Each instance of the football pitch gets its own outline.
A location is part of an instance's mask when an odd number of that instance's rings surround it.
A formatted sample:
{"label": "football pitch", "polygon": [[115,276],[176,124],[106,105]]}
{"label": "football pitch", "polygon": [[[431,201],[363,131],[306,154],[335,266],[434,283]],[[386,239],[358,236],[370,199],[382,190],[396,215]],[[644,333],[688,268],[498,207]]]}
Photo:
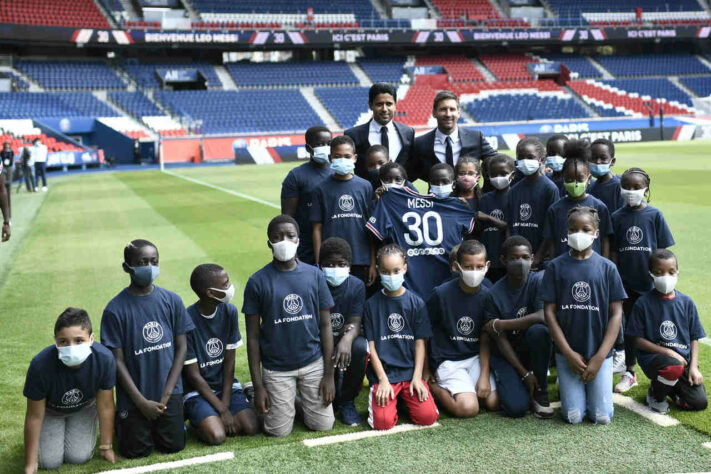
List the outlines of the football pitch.
{"label": "football pitch", "polygon": [[[157,284],[180,294],[187,306],[197,300],[189,285],[190,272],[199,263],[214,262],[226,268],[236,288],[235,305],[241,309],[243,289],[250,275],[271,260],[266,233],[267,222],[279,212],[281,182],[294,163],[265,166],[214,166],[171,168],[167,174],[156,170],[59,175],[51,173],[49,193],[13,194],[13,237],[0,247],[0,316],[3,337],[0,352],[0,472],[20,472],[23,466],[23,427],[26,402],[22,394],[26,371],[32,357],[51,343],[56,316],[69,305],[87,309],[98,334],[103,307],[129,282],[121,267],[123,247],[132,239],[145,238],[158,245],[161,270]],[[569,425],[561,420],[557,409],[554,420],[509,419],[497,413],[483,413],[471,420],[455,420],[442,413],[439,427],[317,447],[304,446],[304,439],[369,430],[365,422],[358,428],[348,428],[337,421],[334,430],[326,433],[310,433],[298,422],[292,435],[277,440],[261,435],[249,438],[229,438],[222,447],[206,447],[190,432],[186,450],[172,455],[155,454],[139,461],[120,460],[114,467],[97,457],[84,466],[63,466],[62,472],[92,472],[165,462],[222,452],[235,452],[232,460],[181,468],[186,472],[412,471],[587,472],[615,471],[678,472],[711,471],[711,450],[702,445],[711,441],[711,410],[693,414],[673,408],[669,415],[682,423],[663,427],[616,404],[613,422],[609,426]],[[618,145],[616,174],[636,165],[651,175],[651,204],[661,209],[674,235],[680,266],[679,290],[693,297],[706,330],[711,336],[711,241],[711,141]],[[700,365],[707,387],[711,390],[711,347],[701,343]],[[236,375],[242,381],[249,380],[245,345],[237,350]],[[626,394],[643,403],[649,382],[638,369],[639,386]],[[364,421],[367,416],[366,388],[356,403]],[[551,400],[557,400],[557,387],[551,383]],[[244,337],[244,320],[241,315],[240,328]]]}

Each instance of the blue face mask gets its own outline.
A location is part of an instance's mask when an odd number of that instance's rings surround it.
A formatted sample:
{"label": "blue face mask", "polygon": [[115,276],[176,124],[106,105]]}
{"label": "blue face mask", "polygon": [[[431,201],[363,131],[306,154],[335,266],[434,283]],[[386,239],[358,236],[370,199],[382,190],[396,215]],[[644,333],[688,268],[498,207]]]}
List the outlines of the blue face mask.
{"label": "blue face mask", "polygon": [[555,172],[559,172],[562,171],[563,164],[565,160],[562,156],[554,155],[552,156],[548,156],[546,160],[545,165],[550,168]]}
{"label": "blue face mask", "polygon": [[313,148],[313,158],[315,162],[319,164],[323,164],[328,163],[329,159],[330,151],[330,146],[320,146]]}
{"label": "blue face mask", "polygon": [[159,274],[159,266],[149,265],[145,266],[131,267],[126,264],[126,268],[128,268],[132,280],[137,286],[142,287],[146,287],[150,285],[158,278]]}
{"label": "blue face mask", "polygon": [[532,159],[521,159],[517,161],[516,166],[518,170],[522,172],[524,175],[529,176],[535,173],[540,169],[540,165],[539,161]]}
{"label": "blue face mask", "polygon": [[591,173],[594,177],[599,178],[609,173],[611,168],[610,164],[598,164],[590,163],[590,169]]}
{"label": "blue face mask", "polygon": [[450,196],[453,190],[453,185],[452,183],[444,185],[431,185],[430,190],[432,194],[439,198],[445,198]]}
{"label": "blue face mask", "polygon": [[322,269],[326,280],[329,285],[333,287],[338,287],[348,278],[350,269],[349,267],[326,267]]}
{"label": "blue face mask", "polygon": [[350,174],[354,171],[355,166],[355,162],[351,159],[347,158],[334,158],[331,163],[331,167],[336,174],[344,176]]}
{"label": "blue face mask", "polygon": [[388,275],[380,274],[380,278],[382,286],[387,290],[391,292],[395,292],[401,288],[404,282],[404,273],[400,273],[398,274]]}

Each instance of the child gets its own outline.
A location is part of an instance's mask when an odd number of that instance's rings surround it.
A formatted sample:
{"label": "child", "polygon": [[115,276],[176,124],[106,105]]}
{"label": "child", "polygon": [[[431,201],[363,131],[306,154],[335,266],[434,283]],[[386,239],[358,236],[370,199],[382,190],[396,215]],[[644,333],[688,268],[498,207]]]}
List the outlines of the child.
{"label": "child", "polygon": [[238,311],[230,302],[235,290],[226,271],[217,264],[201,264],[194,269],[190,278],[190,286],[200,300],[188,307],[187,312],[196,328],[189,333],[186,361],[183,371],[186,385],[184,404],[186,415],[201,440],[211,445],[221,445],[228,436],[256,434],[259,430],[256,415],[234,374],[236,348],[243,344],[238,325]]}
{"label": "child", "polygon": [[[567,226],[570,251],[552,260],[546,269],[541,288],[541,298],[545,303],[545,318],[556,348],[556,364],[558,371],[563,419],[572,424],[579,423],[586,417],[596,424],[607,424],[611,422],[614,411],[612,397],[612,348],[620,330],[622,315],[622,302],[626,297],[619,274],[613,263],[592,250],[593,242],[599,232],[599,218],[595,209],[587,207],[575,207],[569,211]],[[586,244],[572,247],[572,242],[582,242]]]}
{"label": "child", "polygon": [[[612,215],[612,221],[614,236],[612,259],[616,264],[628,297],[622,305],[626,323],[628,321],[635,303],[640,295],[652,290],[652,283],[649,278],[648,257],[656,250],[673,246],[675,241],[661,211],[647,203],[644,199],[650,188],[650,178],[644,170],[637,168],[629,168],[621,177],[621,194],[626,197],[627,204]],[[619,351],[624,357],[624,372],[620,381],[615,387],[615,392],[624,393],[637,384],[634,368],[636,361],[634,341],[630,337],[624,336],[624,351]]]}
{"label": "child", "polygon": [[435,288],[427,304],[433,334],[430,343],[431,368],[434,372],[435,377],[426,370],[425,379],[429,381],[431,391],[435,398],[448,412],[457,417],[472,417],[478,415],[480,399],[488,410],[498,410],[498,395],[495,382],[489,370],[489,335],[481,332],[484,319],[484,306],[489,291],[482,286],[489,264],[484,246],[476,240],[466,240],[460,245],[456,255],[456,265],[461,276]]}
{"label": "child", "polygon": [[354,400],[360,390],[365,373],[368,345],[367,341],[361,334],[361,323],[366,295],[365,287],[362,281],[349,274],[352,256],[350,247],[346,241],[340,238],[328,238],[322,245],[320,251],[321,268],[323,272],[335,305],[330,310],[330,318],[334,341],[334,365],[339,371],[335,373],[336,397],[334,404],[334,411],[338,411],[342,422],[348,426],[357,426],[362,422],[356,410]]}
{"label": "child", "polygon": [[[453,246],[449,254],[449,264],[451,272],[451,277],[446,280],[458,279],[461,277],[461,273],[457,259],[458,251],[462,243]],[[481,283],[481,287],[486,289],[490,289],[493,285],[489,278],[485,276]],[[487,275],[491,268],[491,262],[488,262],[489,268],[488,266]]]}
{"label": "child", "polygon": [[372,185],[374,191],[381,186],[380,179],[380,170],[385,164],[389,163],[388,149],[381,145],[371,145],[366,152],[366,168],[368,173],[369,181]]}
{"label": "child", "polygon": [[547,157],[545,163],[546,168],[550,168],[550,172],[546,172],[546,176],[556,185],[561,196],[565,194],[565,190],[562,175],[562,169],[565,159],[563,158],[565,145],[570,140],[564,135],[561,134],[551,135],[546,144],[546,151]]}
{"label": "child", "polygon": [[506,216],[510,235],[520,235],[526,238],[531,244],[535,254],[543,239],[543,228],[545,217],[549,207],[559,199],[558,189],[552,181],[543,176],[541,171],[545,157],[545,150],[541,142],[536,138],[525,138],[518,142],[516,149],[517,167],[525,176],[522,180],[511,188]]}
{"label": "child", "polygon": [[333,344],[329,310],[334,304],[322,272],[315,267],[299,261],[296,257],[299,229],[295,220],[289,216],[281,215],[271,219],[267,230],[268,244],[273,254],[273,260],[250,277],[245,288],[243,310],[246,320],[248,359],[254,390],[254,405],[264,417],[264,431],[271,436],[284,436],[291,432],[294,420],[297,387],[301,397],[305,425],[312,430],[330,430],[335,422],[331,403],[334,397],[333,366],[332,360]]}
{"label": "child", "polygon": [[591,148],[590,168],[592,175],[597,179],[590,185],[588,193],[602,201],[607,207],[611,215],[625,204],[622,198],[620,190],[620,177],[612,173],[611,168],[616,163],[614,143],[607,139],[597,139],[592,143]]}
{"label": "child", "polygon": [[452,167],[445,163],[438,163],[430,168],[429,183],[429,193],[440,199],[450,197],[454,189],[455,175]]}
{"label": "child", "polygon": [[[414,191],[418,191],[415,187],[408,179],[407,173],[404,167],[398,163],[394,162],[388,162],[379,169],[379,178],[380,186],[389,189],[394,188],[401,189],[406,187]],[[376,191],[376,197],[379,197]]]}
{"label": "child", "polygon": [[101,457],[114,464],[116,460],[112,447],[114,416],[113,388],[115,384],[116,367],[113,355],[102,345],[95,341],[90,319],[86,311],[76,308],[67,308],[57,319],[54,329],[55,344],[46,348],[33,358],[28,370],[23,394],[27,399],[27,408],[25,420],[25,473],[34,473],[39,469],[59,469],[63,462],[71,464],[84,464],[93,457],[96,442],[97,420],[99,425]]}
{"label": "child", "polygon": [[530,407],[535,417],[542,419],[551,418],[554,414],[548,399],[547,371],[549,366],[552,344],[548,329],[544,322],[543,305],[539,295],[542,278],[541,273],[531,273],[532,251],[530,243],[522,236],[512,236],[503,243],[500,258],[506,270],[506,276],[498,281],[491,290],[486,305],[486,324],[484,328],[497,343],[494,347],[491,363],[499,388],[501,403],[504,413],[511,417],[523,417]]}
{"label": "child", "polygon": [[471,209],[477,212],[479,208],[479,202],[481,198],[481,191],[479,185],[479,178],[481,173],[481,169],[478,158],[472,155],[466,155],[459,158],[455,166],[454,171],[456,179],[453,196],[465,199]]}
{"label": "child", "polygon": [[377,293],[366,302],[364,317],[365,334],[368,339],[371,365],[368,374],[370,388],[368,425],[377,430],[387,430],[395,426],[398,420],[397,399],[403,400],[414,423],[426,426],[435,423],[438,417],[438,411],[423,375],[424,360],[426,356],[425,342],[432,334],[425,304],[421,298],[402,286],[407,268],[405,251],[396,244],[386,244],[378,250],[377,266],[384,289]]}
{"label": "child", "polygon": [[651,381],[646,400],[651,409],[662,414],[669,411],[668,396],[672,396],[678,407],[685,410],[705,410],[708,403],[702,376],[698,366],[699,340],[706,336],[700,321],[696,307],[691,298],[675,289],[678,278],[678,262],[675,255],[667,249],[656,249],[649,258],[649,271],[654,283],[654,290],[646,293],[639,298],[635,304],[626,329],[626,336],[632,337],[638,351],[640,366]]}
{"label": "child", "polygon": [[353,174],[357,157],[355,153],[355,145],[350,137],[344,135],[334,138],[331,144],[331,164],[334,174],[315,189],[312,196],[311,219],[313,226],[313,243],[316,263],[320,262],[318,253],[323,240],[332,237],[340,237],[347,241],[352,248],[353,260],[351,267],[351,274],[360,279],[369,286],[376,280],[374,248],[365,227],[371,213],[374,196],[372,186],[365,180]]}
{"label": "child", "polygon": [[181,373],[186,357],[186,333],[195,328],[179,295],[152,284],[159,275],[159,257],[157,248],[150,241],[140,239],[130,242],[124,249],[123,270],[130,275],[131,283],[107,304],[101,322],[101,342],[113,352],[117,366],[118,384],[116,389],[118,416],[116,422],[116,430],[120,455],[127,458],[147,457],[156,448],[162,452],[171,453],[181,451],[186,443],[182,398],[183,389]]}
{"label": "child", "polygon": [[[506,227],[510,182],[515,169],[515,161],[506,154],[498,154],[488,159],[488,168],[490,176],[489,181],[494,190],[486,194],[480,199],[479,208],[482,213],[495,218],[505,224],[503,227],[492,225],[483,226],[479,239],[486,248],[488,255],[496,256],[501,255],[501,246],[506,236]],[[493,282],[498,281],[505,273],[505,268],[499,258],[493,258],[488,273],[488,278]]]}
{"label": "child", "polygon": [[586,141],[571,140],[566,145],[566,158],[562,171],[566,195],[560,199],[547,210],[543,233],[544,241],[534,259],[534,268],[538,268],[548,252],[552,251],[554,257],[566,252],[569,247],[567,240],[567,218],[569,210],[574,207],[585,206],[596,209],[600,220],[599,236],[593,244],[593,250],[609,259],[610,237],[613,233],[609,212],[603,202],[585,193],[591,177],[587,158],[589,154],[589,148]]}
{"label": "child", "polygon": [[297,221],[301,230],[298,252],[299,259],[306,263],[313,264],[315,260],[312,238],[312,228],[310,218],[310,211],[312,204],[312,191],[333,173],[329,163],[330,146],[332,135],[327,128],[320,126],[314,126],[307,130],[305,136],[306,143],[305,147],[310,157],[309,161],[290,170],[282,184],[281,197],[281,207],[282,213],[294,217]]}

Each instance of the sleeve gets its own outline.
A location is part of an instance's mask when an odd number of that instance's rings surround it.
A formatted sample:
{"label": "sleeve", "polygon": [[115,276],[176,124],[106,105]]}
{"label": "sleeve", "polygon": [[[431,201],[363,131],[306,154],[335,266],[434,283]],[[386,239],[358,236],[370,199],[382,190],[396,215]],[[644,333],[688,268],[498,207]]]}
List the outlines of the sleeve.
{"label": "sleeve", "polygon": [[371,217],[369,216],[372,215],[374,209],[375,197],[372,185],[371,186],[369,182],[365,189],[365,193],[367,206],[366,205],[367,211],[367,217]]}
{"label": "sleeve", "polygon": [[657,217],[656,222],[657,244],[658,248],[667,248],[676,245],[672,234],[664,218],[662,213],[660,212]]}
{"label": "sleeve", "polygon": [[189,316],[181,298],[176,294],[173,301],[174,329],[175,336],[185,334],[195,329],[194,323]]}
{"label": "sleeve", "polygon": [[28,368],[23,394],[27,398],[34,401],[39,401],[45,399],[48,393],[48,384],[42,373],[41,368],[37,367],[38,364],[33,360]]}
{"label": "sleeve", "polygon": [[364,311],[363,321],[364,335],[368,341],[374,341],[375,333],[374,335],[374,331],[372,309],[373,304],[368,304],[366,303]]}
{"label": "sleeve", "polygon": [[612,240],[614,232],[611,219],[609,210],[603,202],[599,208],[598,207],[599,211],[601,236],[611,236]]}
{"label": "sleeve", "polygon": [[293,168],[287,175],[282,183],[281,194],[281,199],[295,198],[299,198],[299,189],[298,182],[295,175]]}
{"label": "sleeve", "polygon": [[351,306],[350,317],[363,317],[364,305],[366,298],[366,292],[365,285],[360,279],[355,279],[357,285],[353,295],[353,302]]}
{"label": "sleeve", "polygon": [[108,309],[105,309],[101,319],[100,334],[101,343],[109,349],[115,349],[122,348],[124,344],[122,332],[121,324],[117,315]]}
{"label": "sleeve", "polygon": [[432,335],[432,331],[427,309],[425,303],[420,300],[418,305],[414,308],[416,313],[415,315],[416,321],[416,325],[415,329],[414,334],[415,339],[429,339]]}
{"label": "sleeve", "polygon": [[697,309],[694,303],[689,298],[689,307],[687,311],[690,322],[689,334],[690,336],[690,341],[697,340],[707,336],[701,324]]}
{"label": "sleeve", "polygon": [[542,235],[544,239],[548,239],[557,240],[554,231],[554,226],[556,219],[555,213],[553,208],[549,207],[547,211],[545,216]]}
{"label": "sleeve", "polygon": [[385,240],[388,236],[392,227],[392,225],[387,207],[387,201],[390,199],[386,192],[377,203],[371,215],[366,224],[366,228],[376,236],[380,241]]}
{"label": "sleeve", "polygon": [[310,222],[324,222],[324,217],[323,219],[324,211],[324,199],[323,192],[321,186],[319,186],[312,191],[312,204],[310,210]]}
{"label": "sleeve", "polygon": [[238,312],[235,306],[227,303],[227,313],[229,320],[229,332],[227,336],[227,340],[226,349],[235,349],[241,346],[243,342],[239,329]]}
{"label": "sleeve", "polygon": [[[532,306],[534,312],[540,310],[544,308],[544,303],[541,297],[541,292],[543,276],[539,273],[534,273],[535,277],[535,283],[531,297],[533,300]],[[529,279],[533,276],[529,274]]]}
{"label": "sleeve", "polygon": [[117,372],[116,363],[114,358],[112,354],[107,354],[105,358],[104,367],[101,379],[99,382],[99,390],[110,390],[114,388],[116,384],[116,376]]}
{"label": "sleeve", "polygon": [[316,271],[316,274],[318,289],[319,310],[326,310],[332,308],[334,305],[333,299],[330,291],[328,287],[324,276],[321,271]]}
{"label": "sleeve", "polygon": [[549,182],[553,185],[548,187],[548,191],[547,195],[548,201],[547,206],[549,207],[553,205],[561,197],[559,193],[558,187],[549,180]]}
{"label": "sleeve", "polygon": [[635,303],[623,331],[626,337],[641,337],[646,338],[645,329],[645,323],[647,319],[645,316],[645,308],[643,304],[643,300],[638,299]]}
{"label": "sleeve", "polygon": [[539,296],[540,300],[544,302],[558,303],[556,275],[555,266],[550,264],[545,270],[542,282],[540,288]]}
{"label": "sleeve", "polygon": [[194,332],[190,331],[192,332],[188,333],[186,338],[187,342],[187,347],[186,356],[184,364],[185,366],[193,364],[198,362],[197,355],[195,348],[196,345],[194,337]]}
{"label": "sleeve", "polygon": [[485,301],[484,308],[484,322],[495,319],[501,319],[500,313],[493,296],[493,292],[489,292]]}
{"label": "sleeve", "polygon": [[430,321],[432,327],[438,325],[441,318],[439,295],[436,287],[433,291],[426,304],[427,311]]}
{"label": "sleeve", "polygon": [[483,134],[480,134],[480,159],[482,159],[495,155],[496,151],[490,144]]}
{"label": "sleeve", "polygon": [[608,268],[608,281],[609,287],[608,291],[609,297],[609,303],[613,302],[625,300],[628,296],[625,291],[623,285],[621,278],[617,269],[611,262],[607,261],[609,263]]}
{"label": "sleeve", "polygon": [[253,277],[250,277],[244,291],[242,313],[246,315],[257,314],[261,314],[261,297],[257,283]]}

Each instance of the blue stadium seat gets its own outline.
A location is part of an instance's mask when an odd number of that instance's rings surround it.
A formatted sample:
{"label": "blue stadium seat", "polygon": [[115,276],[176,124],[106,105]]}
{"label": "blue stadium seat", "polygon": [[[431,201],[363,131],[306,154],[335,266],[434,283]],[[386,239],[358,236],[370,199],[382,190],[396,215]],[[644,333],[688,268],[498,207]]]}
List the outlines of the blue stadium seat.
{"label": "blue stadium seat", "polygon": [[276,63],[261,63],[243,62],[227,64],[227,69],[238,86],[245,87],[257,87],[281,85],[297,86],[314,85],[330,85],[334,86],[357,85],[359,81],[345,62],[323,61],[288,61]]}
{"label": "blue stadium seat", "polygon": [[308,8],[312,8],[315,14],[328,14],[351,13],[355,15],[356,19],[380,18],[378,14],[373,7],[369,0],[355,0],[335,2],[331,0],[273,0],[266,2],[259,0],[242,0],[238,1],[230,0],[193,0],[193,4],[198,11],[202,13],[273,13],[296,14],[306,14]]}
{"label": "blue stadium seat", "polygon": [[39,93],[25,92],[14,92],[12,93],[0,93],[0,118],[9,119],[26,119],[59,118],[84,116],[89,117],[109,117],[120,116],[114,110],[94,97],[90,92]]}
{"label": "blue stadium seat", "polygon": [[629,93],[637,93],[641,96],[650,96],[652,99],[663,98],[669,101],[674,101],[691,106],[691,97],[666,78],[651,78],[649,79],[627,79],[605,80],[599,81],[611,86],[616,87]]}
{"label": "blue stadium seat", "polygon": [[596,57],[598,62],[615,76],[630,77],[673,75],[706,74],[711,73],[711,70],[702,63],[694,56],[690,54],[644,54],[640,55],[616,56],[600,56]]}
{"label": "blue stadium seat", "polygon": [[109,92],[108,96],[110,99],[132,115],[136,117],[163,115],[161,111],[142,93],[138,91],[133,92],[121,91],[119,92]]}
{"label": "blue stadium seat", "polygon": [[343,88],[316,88],[314,92],[326,108],[341,126],[346,129],[356,125],[361,114],[368,111],[368,94],[369,88],[365,87],[347,87]]}
{"label": "blue stadium seat", "polygon": [[23,60],[15,62],[15,67],[33,79],[46,89],[57,90],[98,89],[125,89],[126,85],[112,69],[105,62],[92,60],[52,61]]}
{"label": "blue stadium seat", "polygon": [[601,117],[628,117],[629,115],[622,112],[618,111],[611,107],[605,107],[591,103],[586,104],[594,109]]}
{"label": "blue stadium seat", "polygon": [[207,80],[209,89],[222,89],[222,83],[217,75],[212,64],[202,61],[197,61],[188,63],[182,62],[169,62],[139,63],[135,61],[126,61],[123,65],[124,70],[135,80],[140,87],[153,89],[162,87],[162,84],[156,72],[157,69],[198,69]]}
{"label": "blue stadium seat", "polygon": [[701,97],[706,97],[711,96],[711,76],[704,77],[694,77],[680,78],[680,80],[683,84],[694,92]]}
{"label": "blue stadium seat", "polygon": [[358,63],[373,82],[379,82],[400,83],[401,78],[404,73],[405,58],[399,57],[386,57],[382,58],[359,58]]}
{"label": "blue stadium seat", "polygon": [[543,96],[536,94],[504,94],[478,98],[463,105],[465,110],[479,122],[498,122],[569,118],[586,118],[591,116],[587,110],[572,98],[562,98],[554,96]]}
{"label": "blue stadium seat", "polygon": [[546,54],[545,58],[552,61],[563,63],[570,71],[578,73],[580,78],[599,78],[603,76],[591,63],[585,56],[566,54]]}
{"label": "blue stadium seat", "polygon": [[548,0],[549,4],[558,15],[560,19],[580,19],[583,13],[608,12],[634,12],[636,7],[641,7],[644,12],[685,11],[698,11],[702,9],[697,0],[677,0],[671,1],[647,0]]}

